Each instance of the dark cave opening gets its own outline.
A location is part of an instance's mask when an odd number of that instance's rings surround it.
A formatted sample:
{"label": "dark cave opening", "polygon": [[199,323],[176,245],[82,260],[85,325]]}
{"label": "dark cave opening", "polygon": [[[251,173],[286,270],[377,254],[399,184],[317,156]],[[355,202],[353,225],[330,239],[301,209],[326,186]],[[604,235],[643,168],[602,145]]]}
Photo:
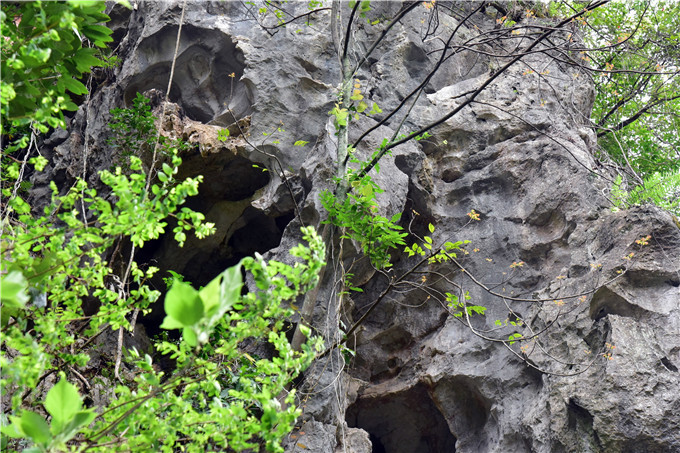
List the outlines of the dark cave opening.
{"label": "dark cave opening", "polygon": [[[169,270],[180,274],[196,288],[204,286],[226,269],[238,263],[242,258],[269,251],[280,244],[284,230],[294,218],[294,211],[270,213],[254,207],[252,203],[270,181],[269,173],[253,166],[253,162],[242,156],[235,156],[227,151],[208,155],[190,154],[186,156],[177,177],[178,181],[201,174],[204,179],[200,185],[198,195],[187,200],[185,206],[206,216],[205,221],[215,223],[216,234],[198,240],[192,232],[187,232],[187,241],[181,249],[174,239],[174,222],[169,222],[162,237],[145,245],[137,254],[138,262],[156,266],[161,270],[150,281],[153,288],[165,293],[168,289],[164,278],[170,277]],[[162,294],[160,300],[152,306],[152,312],[140,320],[151,335],[157,334],[164,315]]]}
{"label": "dark cave opening", "polygon": [[346,421],[350,427],[361,428],[368,432],[373,446],[373,453],[455,453],[457,439],[451,432],[446,421],[421,383],[401,392],[373,397],[362,396],[346,410]]}
{"label": "dark cave opening", "polygon": [[[255,208],[248,207],[238,219],[238,224],[242,226],[234,231],[228,239],[220,247],[197,248],[195,245],[201,242],[187,243],[183,248],[179,248],[172,238],[172,233],[167,233],[160,239],[152,242],[139,252],[139,262],[146,262],[161,269],[152,279],[151,283],[154,288],[160,290],[164,294],[168,289],[163,279],[169,277],[169,270],[180,274],[196,288],[204,286],[226,269],[238,263],[242,258],[259,253],[264,253],[279,245],[285,228],[294,216],[286,214],[276,218],[269,217]],[[165,315],[161,296],[158,302],[153,305],[151,313],[141,319],[150,335],[154,335],[160,332],[159,327]],[[168,259],[184,256],[189,259]]]}
{"label": "dark cave opening", "polygon": [[372,453],[387,453],[385,448],[376,435],[372,433],[369,433],[369,438],[371,442],[372,446]]}

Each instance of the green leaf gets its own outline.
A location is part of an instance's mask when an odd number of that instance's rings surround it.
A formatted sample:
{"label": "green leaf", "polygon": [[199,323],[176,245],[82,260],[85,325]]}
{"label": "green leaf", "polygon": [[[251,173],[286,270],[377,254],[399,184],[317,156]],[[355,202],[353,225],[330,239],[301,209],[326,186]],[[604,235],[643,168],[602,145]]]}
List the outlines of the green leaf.
{"label": "green leaf", "polygon": [[516,341],[513,340],[521,339],[522,338],[522,334],[518,333],[513,333],[515,334],[511,334],[508,338],[510,346],[511,345],[513,345]]}
{"label": "green leaf", "polygon": [[82,404],[81,398],[75,386],[71,384],[62,376],[60,380],[47,394],[44,404],[45,409],[52,417],[52,430],[54,435],[60,432],[64,425],[71,421],[75,414],[80,411]]}
{"label": "green leaf", "polygon": [[[21,428],[20,417],[10,416],[11,424],[2,426],[0,428],[0,432],[6,436],[12,438],[21,438],[26,437]],[[2,452],[6,449],[2,448]]]}
{"label": "green leaf", "polygon": [[225,128],[218,131],[218,140],[222,141],[226,141],[229,136],[230,136],[230,133],[229,129]]}
{"label": "green leaf", "polygon": [[183,322],[179,321],[174,318],[170,316],[166,316],[163,321],[160,327],[160,328],[168,330],[180,329],[184,327],[184,326]]}
{"label": "green leaf", "polygon": [[19,422],[21,431],[35,443],[39,445],[48,445],[52,437],[51,435],[49,426],[43,417],[31,411],[23,411],[21,418],[18,420],[13,420]]}
{"label": "green leaf", "polygon": [[309,143],[308,141],[303,140],[299,140],[294,143],[294,146],[298,146],[302,147]]}
{"label": "green leaf", "polygon": [[81,27],[81,32],[90,40],[99,47],[106,47],[105,42],[111,42],[114,40],[110,35],[112,34],[112,30],[107,27],[99,25],[88,25]]}
{"label": "green leaf", "polygon": [[92,410],[83,410],[85,411],[80,411],[72,418],[70,423],[65,427],[65,434],[69,435],[69,438],[77,432],[81,427],[89,425],[97,416],[97,413]]}
{"label": "green leaf", "polygon": [[[175,281],[166,296],[164,305],[166,314],[178,322],[183,326],[191,326],[197,323],[204,315],[204,306],[198,293],[191,285],[185,282]],[[163,325],[167,325],[165,320]]]}
{"label": "green leaf", "polygon": [[183,338],[189,346],[190,346],[194,347],[198,345],[198,338],[195,332],[192,327],[188,326],[185,326],[183,330]]}
{"label": "green leaf", "polygon": [[26,292],[28,285],[28,283],[23,274],[19,270],[14,270],[5,275],[2,276],[0,282],[0,293],[3,309],[11,307],[23,308],[30,298]]}
{"label": "green leaf", "polygon": [[68,2],[70,5],[83,8],[97,6],[100,2],[97,0],[69,0]]}
{"label": "green leaf", "polygon": [[224,271],[222,275],[223,277],[221,288],[220,306],[223,310],[228,308],[239,299],[243,282],[242,283],[241,262],[236,265],[231,267]]}
{"label": "green leaf", "polygon": [[12,84],[9,84],[2,82],[0,86],[0,97],[2,97],[3,103],[6,103],[12,100],[16,97],[16,93],[14,89]]}
{"label": "green leaf", "polygon": [[66,89],[73,93],[77,95],[82,95],[87,94],[88,90],[87,90],[86,86],[79,81],[75,79],[68,77],[64,77],[59,81],[62,82]]}
{"label": "green leaf", "polygon": [[199,291],[199,295],[204,305],[205,312],[208,316],[212,315],[215,309],[219,307],[221,287],[221,281],[223,277],[223,274],[221,274],[212,280],[204,287]]}
{"label": "green leaf", "polygon": [[77,51],[73,58],[73,60],[79,72],[89,72],[92,66],[101,66],[102,62],[94,56],[96,50],[91,48],[82,48]]}
{"label": "green leaf", "polygon": [[219,315],[220,316],[236,302],[239,300],[242,286],[241,262],[227,269],[221,274],[198,292],[204,305],[206,314],[209,316]]}
{"label": "green leaf", "polygon": [[430,232],[430,233],[434,233],[435,229],[435,228],[431,222],[428,226],[428,228]]}

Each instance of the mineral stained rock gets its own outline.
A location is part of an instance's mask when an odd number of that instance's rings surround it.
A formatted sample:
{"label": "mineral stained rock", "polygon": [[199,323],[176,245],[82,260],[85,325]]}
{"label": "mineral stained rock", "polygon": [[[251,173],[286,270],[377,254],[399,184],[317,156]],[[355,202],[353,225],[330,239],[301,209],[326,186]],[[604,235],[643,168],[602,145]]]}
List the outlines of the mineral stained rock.
{"label": "mineral stained rock", "polygon": [[[432,271],[454,273],[453,281],[469,294],[470,302],[487,308],[485,316],[456,317],[425,291],[394,292],[372,313],[350,342],[357,355],[347,362],[335,351],[311,367],[299,391],[304,412],[297,430],[286,440],[289,452],[680,452],[680,231],[669,214],[648,206],[613,213],[602,189],[608,185],[597,173],[594,133],[586,126],[595,93],[591,84],[545,52],[527,56],[522,62],[550,74],[550,85],[538,76],[527,76],[523,64],[511,67],[478,96],[475,102],[433,130],[430,138],[400,146],[384,159],[375,180],[386,191],[378,198],[382,215],[402,214],[402,224],[422,236],[431,222],[435,240],[470,240],[461,262],[480,286],[449,264],[433,265]],[[300,238],[296,204],[305,223],[318,226],[326,217],[318,193],[333,186],[335,139],[329,113],[336,101],[340,72],[327,9],[310,17],[309,22],[265,31],[250,6],[241,2],[187,2],[164,133],[184,137],[196,146],[185,154],[184,176],[205,175],[200,195],[191,203],[217,225],[218,234],[204,242],[193,241],[183,250],[173,249],[168,239],[145,251],[150,258],[202,285],[241,257],[257,252],[282,260]],[[58,131],[42,146],[51,163],[47,178],[34,180],[34,197],[46,196],[48,180],[65,183],[81,174],[96,183],[96,173],[115,160],[105,142],[110,108],[129,106],[136,93],[166,92],[181,12],[180,2],[137,2],[131,12],[118,5],[110,7],[121,66],[112,70],[71,120],[70,132]],[[395,26],[356,76],[364,95],[388,113],[428,75],[444,40],[462,17],[440,10],[438,28],[422,39],[426,8],[419,8]],[[459,94],[478,87],[498,66],[486,56],[462,51],[444,63],[414,107],[401,132],[416,130],[448,113],[461,102]],[[338,306],[327,302],[334,299],[333,275],[328,274],[318,294],[313,323],[329,342],[339,337],[338,324],[356,321],[384,290],[387,280],[359,259],[356,245],[345,240],[345,265],[354,264],[355,283],[363,288]],[[352,56],[362,54],[384,28],[386,21],[372,27],[364,20],[357,25]],[[399,118],[375,130],[355,152],[366,159],[384,139],[395,134]],[[401,3],[373,2],[374,17],[393,17]],[[399,275],[413,264],[396,250],[390,275]],[[377,121],[363,115],[352,128],[353,139]],[[515,332],[536,339],[512,345],[485,338],[506,339]],[[494,27],[493,15],[479,15],[479,27]],[[221,128],[230,128],[229,141],[215,140]],[[447,284],[439,280],[432,291],[447,292]],[[635,241],[650,234],[649,245],[639,247]],[[481,216],[478,222],[466,216],[473,209]],[[474,32],[463,26],[460,41]],[[292,4],[302,13],[307,4]]]}

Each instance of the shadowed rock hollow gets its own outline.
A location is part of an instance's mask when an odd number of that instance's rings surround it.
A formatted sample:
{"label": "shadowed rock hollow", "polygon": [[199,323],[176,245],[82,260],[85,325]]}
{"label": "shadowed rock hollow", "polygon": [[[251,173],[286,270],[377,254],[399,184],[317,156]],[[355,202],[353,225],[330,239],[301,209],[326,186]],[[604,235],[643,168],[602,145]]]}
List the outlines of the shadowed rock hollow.
{"label": "shadowed rock hollow", "polygon": [[[612,212],[602,190],[608,183],[596,175],[595,134],[586,126],[595,93],[585,77],[575,78],[570,68],[542,53],[525,57],[524,63],[551,73],[550,85],[538,77],[527,77],[520,63],[502,75],[471,105],[432,131],[432,137],[398,147],[382,163],[376,180],[386,192],[379,197],[381,211],[390,216],[401,211],[403,222],[421,236],[432,222],[436,240],[471,240],[461,261],[486,289],[455,270],[454,281],[470,294],[472,303],[488,307],[485,317],[457,318],[425,291],[393,292],[368,318],[351,343],[357,354],[348,364],[335,353],[313,365],[300,389],[304,412],[297,435],[288,439],[287,451],[342,452],[680,452],[680,231],[668,214],[651,207]],[[259,252],[282,261],[300,236],[291,191],[306,223],[318,225],[326,216],[317,195],[332,185],[335,144],[328,113],[335,101],[339,70],[331,39],[328,12],[317,13],[310,26],[290,26],[269,34],[258,26],[247,6],[236,2],[188,2],[165,132],[187,138],[195,147],[184,155],[183,176],[202,174],[206,177],[192,206],[217,225],[218,234],[204,241],[192,240],[181,250],[164,238],[143,251],[147,257],[201,285],[244,256]],[[95,88],[90,101],[74,115],[69,133],[58,132],[45,143],[42,153],[51,159],[49,178],[35,181],[35,197],[44,196],[51,178],[63,183],[82,173],[84,159],[89,180],[114,161],[103,139],[110,109],[130,104],[137,92],[166,91],[181,9],[177,2],[141,2],[133,12],[114,7],[114,24],[122,64],[108,82]],[[436,52],[460,18],[441,11],[439,28],[424,42],[420,31],[427,12],[420,8],[396,26],[357,75],[367,96],[388,113],[423,79],[436,60]],[[458,94],[478,87],[497,66],[487,57],[461,53],[446,61],[421,96],[403,128],[410,131],[436,120],[459,104]],[[328,341],[338,336],[338,322],[357,320],[385,288],[387,280],[359,260],[353,273],[362,290],[339,307],[328,305],[335,289],[328,273],[319,293],[313,323]],[[367,157],[384,138],[393,136],[398,119],[374,131],[356,152]],[[360,23],[356,32],[357,52],[361,53],[383,28]],[[509,346],[486,339],[541,331],[540,340]],[[392,17],[401,4],[375,1],[373,15]],[[398,275],[414,264],[396,251],[391,275]],[[354,138],[376,121],[362,116],[353,130]],[[479,26],[494,27],[494,15],[479,15]],[[217,132],[225,126],[232,132],[229,141],[217,140]],[[431,283],[437,291],[451,291],[445,280]],[[636,239],[652,235],[648,247],[636,247]],[[276,158],[282,165],[292,190],[284,184]],[[467,213],[475,209],[481,220],[470,222]],[[248,134],[261,151],[251,148],[242,134]],[[443,273],[452,271],[451,264],[430,269]],[[305,148],[292,146],[298,139],[310,142]],[[502,296],[538,300],[512,302]],[[359,256],[346,253],[346,266]],[[511,324],[521,316],[529,326]],[[473,33],[463,28],[460,40]],[[265,174],[252,164],[269,167]],[[622,259],[635,251],[635,260]]]}

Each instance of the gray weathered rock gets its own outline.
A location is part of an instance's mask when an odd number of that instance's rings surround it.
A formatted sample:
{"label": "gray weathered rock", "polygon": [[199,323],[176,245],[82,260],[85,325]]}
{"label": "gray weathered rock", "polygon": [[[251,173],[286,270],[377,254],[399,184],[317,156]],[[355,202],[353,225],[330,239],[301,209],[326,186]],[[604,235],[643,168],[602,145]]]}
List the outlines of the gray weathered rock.
{"label": "gray weathered rock", "polygon": [[[651,207],[612,212],[602,191],[608,184],[596,175],[595,136],[586,126],[595,93],[587,80],[544,54],[534,54],[501,76],[468,107],[432,131],[432,137],[396,148],[382,163],[376,180],[386,191],[378,198],[383,215],[403,214],[403,223],[422,236],[432,222],[435,242],[470,239],[467,256],[459,253],[461,264],[496,294],[476,284],[451,263],[433,266],[470,294],[470,302],[487,307],[486,317],[459,318],[422,290],[391,293],[350,340],[357,353],[347,366],[337,351],[312,366],[300,391],[304,412],[298,428],[287,438],[287,451],[340,452],[680,452],[680,231],[668,214]],[[205,242],[190,240],[187,253],[162,240],[148,256],[202,284],[242,257],[257,251],[282,261],[300,238],[291,189],[305,223],[317,226],[327,217],[318,196],[333,185],[335,140],[329,116],[341,78],[329,28],[329,11],[315,14],[311,26],[287,26],[270,35],[255,22],[246,5],[235,2],[188,2],[171,99],[173,115],[165,128],[198,144],[185,158],[184,176],[205,175],[200,196],[191,203],[217,224],[218,234]],[[104,142],[109,109],[129,104],[137,91],[166,90],[181,8],[179,2],[139,2],[131,13],[115,7],[116,34],[123,63],[108,83],[95,88],[90,101],[75,114],[68,134],[59,130],[43,144],[44,154],[50,158],[50,178],[63,185],[82,173],[95,182],[96,172],[111,165],[114,159]],[[441,40],[421,38],[423,13],[420,8],[394,29],[357,76],[366,95],[388,113],[420,82],[436,59]],[[337,322],[348,324],[362,315],[385,287],[387,280],[360,260],[356,244],[345,242],[344,266],[354,265],[356,280],[365,291],[337,304],[338,265],[330,265],[317,299],[313,323],[329,343],[341,337]],[[441,117],[461,102],[456,96],[480,85],[499,65],[491,59],[460,52],[432,80],[400,132],[410,132]],[[357,150],[363,159],[399,126],[400,117],[376,130]],[[357,53],[368,47],[383,25],[374,28],[362,22],[357,28]],[[445,39],[458,18],[443,13],[435,37]],[[536,340],[508,345],[481,337],[506,340],[512,332],[530,336],[541,331]],[[414,263],[397,252],[390,276],[408,270]],[[381,1],[374,14],[391,17],[400,5]],[[34,197],[46,197],[48,180],[36,176]],[[227,144],[215,140],[216,130],[226,126],[233,134]],[[354,138],[376,120],[362,117],[352,132]],[[550,84],[536,74],[524,74],[528,66],[550,73]],[[436,292],[456,290],[441,280],[431,286]],[[480,14],[480,26],[493,26],[493,19]],[[466,216],[473,208],[482,216],[477,223]],[[538,302],[504,300],[502,296],[542,300]],[[252,167],[253,163],[268,167],[269,176]],[[651,234],[647,247],[634,241]],[[297,139],[309,142],[305,147],[292,146]],[[463,29],[460,40],[473,33]],[[526,324],[513,325],[520,316]]]}

